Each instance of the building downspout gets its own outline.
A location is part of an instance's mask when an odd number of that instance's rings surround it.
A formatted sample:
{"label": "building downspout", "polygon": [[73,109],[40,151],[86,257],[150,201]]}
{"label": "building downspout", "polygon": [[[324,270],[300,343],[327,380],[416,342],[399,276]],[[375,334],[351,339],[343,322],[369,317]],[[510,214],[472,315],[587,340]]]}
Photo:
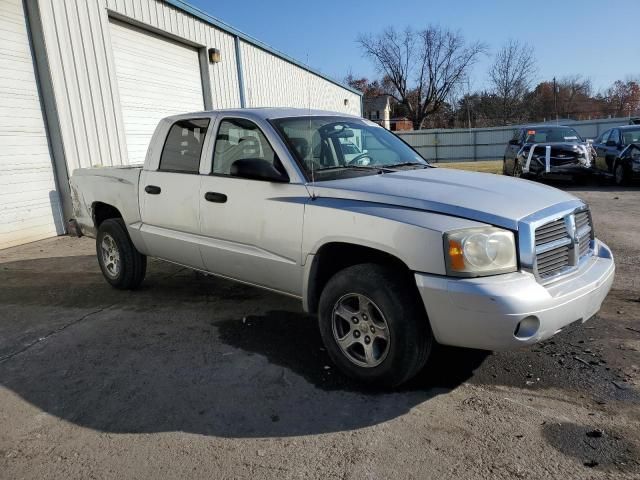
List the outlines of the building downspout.
{"label": "building downspout", "polygon": [[234,37],[235,46],[236,60],[238,83],[239,88],[240,104],[240,108],[246,108],[245,88],[244,79],[241,48],[239,35]]}

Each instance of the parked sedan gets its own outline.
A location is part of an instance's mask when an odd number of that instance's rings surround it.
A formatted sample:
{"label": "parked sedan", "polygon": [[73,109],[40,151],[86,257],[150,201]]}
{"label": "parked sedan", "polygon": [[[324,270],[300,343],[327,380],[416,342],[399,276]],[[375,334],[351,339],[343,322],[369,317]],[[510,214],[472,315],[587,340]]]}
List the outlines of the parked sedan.
{"label": "parked sedan", "polygon": [[583,177],[590,174],[596,152],[589,143],[585,142],[573,128],[564,126],[557,126],[542,125],[538,126],[526,126],[516,131],[506,148],[503,166],[503,174],[519,177],[523,176],[532,177],[537,177],[553,175],[577,177]]}
{"label": "parked sedan", "polygon": [[621,185],[627,183],[633,179],[640,177],[640,125],[630,125],[613,128],[606,131],[593,143],[597,153],[597,159],[595,163],[595,167],[598,172],[612,175],[617,185]]}

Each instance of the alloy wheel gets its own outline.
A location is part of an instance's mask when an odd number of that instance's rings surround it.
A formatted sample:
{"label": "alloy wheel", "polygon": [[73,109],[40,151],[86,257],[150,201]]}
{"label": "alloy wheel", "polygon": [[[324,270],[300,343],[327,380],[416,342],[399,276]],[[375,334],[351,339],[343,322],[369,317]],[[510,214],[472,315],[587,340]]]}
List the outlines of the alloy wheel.
{"label": "alloy wheel", "polygon": [[120,253],[114,238],[108,233],[103,236],[101,244],[100,243],[102,258],[102,262],[107,274],[112,278],[116,278],[120,271]]}
{"label": "alloy wheel", "polygon": [[379,307],[366,295],[351,293],[342,296],[335,304],[332,316],[332,329],[334,338],[343,354],[353,363],[361,367],[370,368],[380,365],[388,355],[390,344],[390,333],[388,324],[384,315]]}

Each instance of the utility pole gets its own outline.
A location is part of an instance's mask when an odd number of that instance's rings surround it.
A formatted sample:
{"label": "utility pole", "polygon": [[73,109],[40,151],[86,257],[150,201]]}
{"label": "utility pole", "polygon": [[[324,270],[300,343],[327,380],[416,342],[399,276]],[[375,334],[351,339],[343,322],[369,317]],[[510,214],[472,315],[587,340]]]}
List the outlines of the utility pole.
{"label": "utility pole", "polygon": [[554,75],[553,79],[553,83],[554,101],[554,112],[555,110],[556,123],[558,123],[558,118],[557,99],[557,87],[556,78]]}

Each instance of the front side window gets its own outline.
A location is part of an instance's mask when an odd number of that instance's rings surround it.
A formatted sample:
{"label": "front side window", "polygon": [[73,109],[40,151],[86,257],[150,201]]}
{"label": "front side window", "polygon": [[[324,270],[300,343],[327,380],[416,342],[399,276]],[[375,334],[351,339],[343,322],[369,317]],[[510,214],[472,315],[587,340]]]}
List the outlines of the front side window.
{"label": "front side window", "polygon": [[602,135],[599,143],[605,143],[608,141],[611,131],[612,130],[606,130]]}
{"label": "front side window", "polygon": [[627,129],[623,130],[623,142],[625,145],[636,144],[640,143],[640,126],[636,129]]}
{"label": "front side window", "polygon": [[408,164],[422,166],[429,165],[421,156],[396,136],[378,125],[366,120],[346,117],[293,117],[271,120],[274,125],[284,138],[294,156],[309,175],[331,170],[355,168],[376,170],[382,167],[388,167]]}
{"label": "front side window", "polygon": [[179,120],[171,126],[164,145],[160,160],[159,170],[183,173],[198,173],[203,145],[210,120],[206,118]]}
{"label": "front side window", "polygon": [[611,133],[609,139],[610,142],[614,142],[615,145],[618,145],[620,142],[620,138],[619,131],[616,129],[615,129],[611,131]]}
{"label": "front side window", "polygon": [[239,160],[258,159],[267,161],[279,171],[283,171],[277,156],[265,136],[256,124],[246,119],[225,119],[220,124],[215,144],[213,164],[213,174],[230,175],[233,163]]}

